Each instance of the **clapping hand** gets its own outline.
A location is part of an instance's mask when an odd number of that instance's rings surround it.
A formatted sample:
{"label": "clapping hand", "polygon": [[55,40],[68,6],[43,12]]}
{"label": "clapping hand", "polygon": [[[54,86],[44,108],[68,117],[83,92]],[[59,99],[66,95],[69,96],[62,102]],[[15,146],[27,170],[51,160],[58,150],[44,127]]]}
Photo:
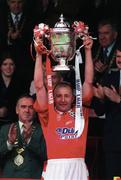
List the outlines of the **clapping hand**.
{"label": "clapping hand", "polygon": [[15,40],[21,37],[20,31],[18,30],[17,30],[14,32],[11,28],[8,33],[8,38],[12,40]]}
{"label": "clapping hand", "polygon": [[95,71],[100,72],[101,73],[105,71],[107,67],[107,64],[102,63],[101,60],[98,60],[94,62],[94,67]]}
{"label": "clapping hand", "polygon": [[104,92],[105,96],[113,102],[119,103],[120,101],[120,96],[117,92],[114,86],[112,84],[111,87],[112,88],[104,87]]}
{"label": "clapping hand", "polygon": [[16,124],[14,123],[12,123],[9,130],[8,135],[8,143],[12,144],[13,146],[15,144],[17,135],[17,131]]}
{"label": "clapping hand", "polygon": [[102,86],[98,83],[97,82],[96,86],[93,87],[94,96],[100,99],[101,100],[103,100],[105,95],[104,94],[104,90]]}

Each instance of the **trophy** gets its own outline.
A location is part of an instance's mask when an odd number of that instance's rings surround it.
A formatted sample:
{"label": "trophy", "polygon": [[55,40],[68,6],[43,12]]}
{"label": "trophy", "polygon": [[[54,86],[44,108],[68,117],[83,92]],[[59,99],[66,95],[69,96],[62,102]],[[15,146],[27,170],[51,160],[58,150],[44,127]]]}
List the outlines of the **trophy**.
{"label": "trophy", "polygon": [[[83,23],[85,22],[79,21],[80,22],[75,21],[72,25],[72,26],[67,22],[64,21],[64,19],[63,15],[61,15],[58,22],[55,24],[54,28],[49,28],[49,26],[45,24],[42,23],[37,26],[35,26],[34,33],[34,41],[38,47],[38,51],[42,53],[43,54],[49,54],[52,58],[52,59],[58,63],[59,64],[53,67],[53,71],[66,71],[70,70],[70,68],[68,64],[68,61],[71,61],[73,58],[75,54],[76,50],[76,39],[79,38],[83,38],[84,36],[89,34],[88,31],[88,26]],[[50,45],[50,49],[47,48],[44,42],[46,38],[49,45]],[[40,43],[38,45],[35,39],[38,38],[40,39]]]}
{"label": "trophy", "polygon": [[62,16],[61,14],[60,21],[56,23],[53,29],[51,29],[50,37],[51,45],[51,55],[53,59],[59,63],[59,65],[56,65],[53,69],[54,71],[69,70],[70,70],[69,66],[67,65],[68,63],[68,61],[72,60],[73,57],[75,52],[75,46],[76,48],[75,42],[75,38],[74,33],[75,32],[71,31],[70,26],[67,22],[64,22],[63,14]]}

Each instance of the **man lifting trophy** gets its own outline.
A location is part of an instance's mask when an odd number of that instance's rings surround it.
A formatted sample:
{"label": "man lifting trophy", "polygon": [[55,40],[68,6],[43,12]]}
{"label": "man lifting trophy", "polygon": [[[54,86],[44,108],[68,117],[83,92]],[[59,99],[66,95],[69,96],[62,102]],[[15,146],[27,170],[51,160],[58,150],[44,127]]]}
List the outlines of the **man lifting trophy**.
{"label": "man lifting trophy", "polygon": [[[60,21],[55,24],[54,28],[50,28],[44,24],[39,24],[34,30],[34,45],[36,53],[36,58],[34,74],[34,82],[36,90],[36,101],[34,107],[38,115],[43,131],[46,143],[47,151],[47,155],[48,159],[43,170],[42,175],[42,180],[59,180],[57,179],[66,180],[88,180],[89,176],[87,168],[85,162],[85,157],[86,145],[88,126],[88,119],[90,110],[89,106],[93,95],[93,72],[94,74],[92,55],[91,51],[93,43],[92,37],[89,36],[88,30],[88,26],[81,22],[75,21],[71,26],[64,21],[63,15],[60,16]],[[72,87],[72,83],[70,83],[64,79],[63,79],[54,86],[52,82],[52,70],[60,72],[61,71],[66,71],[69,75],[71,72],[70,66],[68,66],[68,62],[74,57],[75,63],[75,87]],[[82,84],[81,82],[81,77],[80,68],[79,64],[81,59],[80,48],[84,47],[85,54],[84,73],[84,79]],[[76,51],[76,39],[81,37],[82,41],[82,45]],[[46,69],[43,68],[43,53],[46,57]],[[50,57],[55,61],[57,61],[57,66],[52,67],[52,63]]]}

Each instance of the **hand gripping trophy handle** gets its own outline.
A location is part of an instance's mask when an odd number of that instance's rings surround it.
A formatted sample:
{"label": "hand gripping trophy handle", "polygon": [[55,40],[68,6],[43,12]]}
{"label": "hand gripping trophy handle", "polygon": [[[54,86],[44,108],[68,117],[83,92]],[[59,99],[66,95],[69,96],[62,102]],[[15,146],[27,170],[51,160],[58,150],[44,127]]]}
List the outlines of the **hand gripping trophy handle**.
{"label": "hand gripping trophy handle", "polygon": [[34,36],[33,40],[35,45],[35,47],[38,53],[45,54],[49,53],[49,52],[45,45],[44,46],[44,42],[43,42],[46,37],[47,39],[50,30],[48,26],[45,24],[42,23],[40,24],[36,26],[35,25],[34,32]]}

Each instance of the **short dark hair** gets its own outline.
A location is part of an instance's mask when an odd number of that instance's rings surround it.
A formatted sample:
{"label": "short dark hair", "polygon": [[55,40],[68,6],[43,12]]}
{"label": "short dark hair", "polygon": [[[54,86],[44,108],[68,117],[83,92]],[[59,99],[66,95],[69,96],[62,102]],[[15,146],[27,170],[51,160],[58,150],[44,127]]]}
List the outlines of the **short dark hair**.
{"label": "short dark hair", "polygon": [[27,93],[23,93],[25,94],[20,95],[17,100],[16,105],[18,103],[20,99],[24,98],[28,98],[29,100],[29,98],[33,99],[34,102],[35,100],[35,98],[29,94]]}
{"label": "short dark hair", "polygon": [[12,59],[12,60],[14,63],[15,65],[15,61],[13,56],[11,52],[9,52],[11,51],[7,49],[1,53],[0,60],[0,67],[4,61],[5,60],[8,58]]}
{"label": "short dark hair", "polygon": [[100,20],[98,24],[98,28],[100,28],[102,26],[109,24],[111,26],[114,31],[118,31],[118,29],[116,21],[113,19],[108,18]]}

